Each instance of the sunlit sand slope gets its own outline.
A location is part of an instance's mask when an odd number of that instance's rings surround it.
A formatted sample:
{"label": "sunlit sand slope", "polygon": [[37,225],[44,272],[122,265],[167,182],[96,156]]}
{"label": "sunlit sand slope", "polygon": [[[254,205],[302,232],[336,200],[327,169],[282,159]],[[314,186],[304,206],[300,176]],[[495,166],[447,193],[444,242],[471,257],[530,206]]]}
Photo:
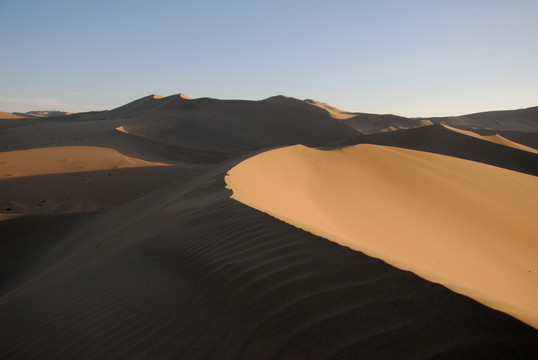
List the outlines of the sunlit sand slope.
{"label": "sunlit sand slope", "polygon": [[228,187],[233,190],[233,198],[296,226],[344,245],[382,259],[400,268],[412,271],[429,280],[440,283],[460,293],[470,296],[487,305],[508,313],[538,328],[538,248],[536,215],[538,211],[538,177],[528,175],[476,162],[423,152],[389,147],[363,144],[341,150],[329,151],[314,150],[303,146],[294,146],[266,152],[245,161],[230,170],[226,180]]}
{"label": "sunlit sand slope", "polygon": [[170,164],[151,162],[124,155],[113,149],[101,147],[85,146],[61,146],[46,148],[24,150],[0,153],[0,179],[16,177],[92,171],[123,168],[155,166],[165,166]]}
{"label": "sunlit sand slope", "polygon": [[0,220],[11,218],[15,216],[33,214],[67,213],[103,210],[130,200],[177,179],[180,175],[181,169],[166,163],[147,161],[123,154],[111,148],[92,146],[58,146],[5,152],[0,152]]}

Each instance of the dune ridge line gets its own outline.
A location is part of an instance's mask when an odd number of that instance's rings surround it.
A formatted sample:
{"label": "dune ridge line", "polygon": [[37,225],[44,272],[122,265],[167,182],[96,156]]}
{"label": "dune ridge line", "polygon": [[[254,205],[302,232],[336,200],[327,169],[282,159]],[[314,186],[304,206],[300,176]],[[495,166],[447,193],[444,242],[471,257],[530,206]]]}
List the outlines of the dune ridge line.
{"label": "dune ridge line", "polygon": [[271,215],[290,224],[343,245],[381,259],[399,268],[411,271],[428,280],[442,284],[454,291],[469,296],[486,305],[509,314],[538,329],[538,246],[535,216],[538,211],[538,177],[476,162],[424,152],[383,146],[363,144],[339,150],[323,151],[299,145],[269,151],[245,160],[231,169],[225,178],[227,188],[233,191],[233,199]]}

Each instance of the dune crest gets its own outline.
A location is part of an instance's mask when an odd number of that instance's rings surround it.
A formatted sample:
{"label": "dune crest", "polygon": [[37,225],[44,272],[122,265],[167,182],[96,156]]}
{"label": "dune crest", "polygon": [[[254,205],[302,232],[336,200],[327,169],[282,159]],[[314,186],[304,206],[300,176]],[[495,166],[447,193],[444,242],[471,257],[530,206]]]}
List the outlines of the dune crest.
{"label": "dune crest", "polygon": [[532,148],[518,143],[510,140],[498,134],[492,135],[481,135],[469,130],[465,130],[456,128],[445,124],[441,124],[446,128],[452,131],[469,136],[486,141],[488,141],[513,148],[538,154],[538,150]]}
{"label": "dune crest", "polygon": [[538,211],[538,177],[475,162],[425,152],[382,146],[363,144],[340,150],[322,151],[298,145],[266,152],[244,161],[231,169],[225,179],[228,188],[233,190],[232,198],[291,224],[351,248],[382,259],[395,266],[410,271],[511,315],[538,328],[538,242],[535,237],[538,232],[535,216]]}
{"label": "dune crest", "polygon": [[341,110],[330,105],[326,103],[320,102],[310,99],[305,99],[304,101],[309,104],[313,106],[315,106],[327,111],[330,115],[331,117],[335,119],[342,120],[348,119],[356,116],[357,114]]}

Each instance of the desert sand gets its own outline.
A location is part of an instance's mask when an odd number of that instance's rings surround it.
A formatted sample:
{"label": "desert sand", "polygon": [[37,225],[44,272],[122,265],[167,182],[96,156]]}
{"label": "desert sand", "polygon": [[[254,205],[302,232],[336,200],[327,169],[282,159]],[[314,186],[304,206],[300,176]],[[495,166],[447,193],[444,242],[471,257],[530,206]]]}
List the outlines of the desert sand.
{"label": "desert sand", "polygon": [[51,174],[81,172],[135,167],[158,166],[167,166],[168,164],[155,162],[151,162],[123,155],[115,150],[107,148],[98,147],[76,146],[69,146],[67,147],[51,147],[39,149],[34,149],[14,151],[8,153],[0,154],[0,170],[1,176],[10,178]]}
{"label": "desert sand", "polygon": [[510,140],[498,134],[492,135],[482,135],[472,131],[468,130],[460,129],[447,125],[442,125],[448,129],[457,132],[479,139],[483,140],[488,141],[502,145],[512,147],[516,149],[522,150],[530,152],[537,154],[538,150],[533,148]]}
{"label": "desert sand", "polygon": [[366,144],[332,151],[324,151],[298,146],[269,151],[246,160],[229,171],[226,181],[235,199],[312,233],[386,261],[399,268],[412,271],[428,280],[437,282],[490,306],[506,312],[538,328],[538,225],[535,218],[538,213],[538,177],[479,163],[430,153]]}
{"label": "desert sand", "polygon": [[[239,359],[429,359],[534,358],[538,351],[538,333],[532,321],[536,307],[528,302],[536,279],[535,242],[527,232],[536,230],[530,219],[537,203],[528,195],[536,192],[537,154],[518,145],[537,149],[534,109],[452,118],[445,123],[462,131],[451,130],[434,119],[426,121],[390,115],[348,113],[312,100],[304,101],[282,96],[255,101],[196,98],[181,94],[169,96],[150,95],[107,111],[0,120],[0,256],[0,358]],[[291,225],[268,214],[264,207],[285,196],[286,210],[302,217],[303,223]],[[272,155],[285,154],[253,174],[238,178],[236,170]],[[252,199],[263,195],[262,189],[280,184],[275,193],[250,207],[234,199],[244,189]],[[496,134],[520,145],[496,143],[479,138]],[[309,223],[322,230],[322,236],[313,235]],[[509,293],[497,294],[513,278]],[[496,306],[498,298],[510,302],[510,306]],[[263,180],[255,190],[251,177]],[[498,268],[491,269],[491,261],[498,261]],[[241,183],[239,191],[230,181]]]}
{"label": "desert sand", "polygon": [[0,111],[0,119],[21,119],[25,117],[23,116],[11,113],[5,112]]}

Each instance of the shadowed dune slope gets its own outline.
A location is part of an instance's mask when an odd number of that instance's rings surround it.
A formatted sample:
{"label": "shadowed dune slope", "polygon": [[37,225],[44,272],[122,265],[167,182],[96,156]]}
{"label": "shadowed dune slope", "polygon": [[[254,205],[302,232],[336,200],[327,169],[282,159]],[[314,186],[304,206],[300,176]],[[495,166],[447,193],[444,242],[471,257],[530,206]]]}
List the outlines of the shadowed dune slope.
{"label": "shadowed dune slope", "polygon": [[343,123],[365,134],[393,131],[403,129],[415,128],[430,125],[433,123],[429,120],[417,119],[412,119],[390,114],[384,115],[361,113],[357,113],[355,116],[342,120]]}
{"label": "shadowed dune slope", "polygon": [[445,124],[453,126],[484,130],[527,132],[538,132],[538,106],[525,109],[483,112],[459,116],[418,118],[411,118],[390,114],[377,114],[343,111],[328,104],[309,99],[301,100],[292,97],[279,95],[268,98],[262,101],[305,109],[309,108],[328,115],[334,118],[364,134],[368,134],[414,128],[435,124]]}
{"label": "shadowed dune slope", "polygon": [[468,130],[457,128],[447,125],[442,125],[446,128],[452,131],[458,132],[462,134],[486,141],[495,143],[513,148],[538,154],[538,150],[510,140],[506,138],[499,134],[481,134],[475,131]]}
{"label": "shadowed dune slope", "polygon": [[127,168],[42,175],[17,178],[9,178],[0,180],[0,216],[12,214],[43,214],[76,213],[108,209],[122,204],[142,195],[149,193],[165,185],[191,175],[188,169],[172,166],[146,167]]}
{"label": "shadowed dune slope", "polygon": [[[150,115],[152,121],[141,119],[140,123],[126,124],[121,129],[126,133],[172,145],[204,151],[222,152],[237,154],[263,148],[300,143],[311,146],[324,146],[343,139],[352,139],[358,132],[323,113],[307,109],[291,107],[286,105],[262,102],[234,100],[194,99],[196,100],[184,100],[195,104],[191,110],[165,111]],[[204,104],[196,105],[199,100],[203,100]]]}
{"label": "shadowed dune slope", "polygon": [[473,132],[483,136],[492,136],[499,135],[509,140],[525,146],[530,147],[536,150],[538,149],[538,132],[532,132],[510,131],[491,130],[483,129],[471,129]]}
{"label": "shadowed dune slope", "polygon": [[[63,231],[60,218],[51,219],[46,231],[51,242],[42,245],[41,255],[30,275],[24,274],[10,282],[10,290],[0,296],[0,358],[78,358],[272,359],[277,358],[310,359],[360,359],[527,358],[538,352],[538,332],[518,321],[405,271],[398,270],[382,262],[310,234],[229,199],[230,193],[224,189],[224,173],[235,164],[228,163],[190,179],[183,180],[110,211],[80,219],[78,229]],[[37,219],[21,218],[0,224],[0,231],[10,227],[20,237],[32,230],[28,225]],[[2,259],[20,256],[16,239],[9,238],[3,243]]]}
{"label": "shadowed dune slope", "polygon": [[78,214],[46,214],[18,217],[2,222],[0,227],[2,234],[2,241],[0,241],[0,292],[0,298],[20,286],[45,269],[51,266],[63,253],[71,248],[69,242],[60,241],[87,221],[93,214],[89,213]]}
{"label": "shadowed dune slope", "polygon": [[352,145],[366,143],[370,144],[385,145],[430,152],[479,162],[538,176],[538,154],[479,139],[449,129],[442,125],[432,125],[413,129],[408,129],[390,132],[359,136],[351,141],[344,141],[339,145]]}
{"label": "shadowed dune slope", "polygon": [[491,129],[526,132],[538,132],[538,106],[524,109],[496,111],[491,111],[451,117],[441,117],[427,118],[435,124],[441,123],[456,126],[461,126],[486,129]]}
{"label": "shadowed dune slope", "polygon": [[189,107],[189,98],[182,94],[165,97],[158,95],[150,95],[136,100],[132,102],[112,110],[111,113],[129,113],[127,114],[146,112],[152,112],[168,108],[168,109],[172,108],[176,110],[184,109]]}
{"label": "shadowed dune slope", "polygon": [[265,102],[279,104],[306,110],[317,112],[338,120],[342,123],[356,130],[361,133],[368,134],[384,131],[392,131],[400,129],[414,128],[433,124],[429,120],[417,119],[413,119],[390,114],[379,114],[359,113],[347,112],[336,108],[328,104],[316,101],[311,99],[301,100],[291,97],[279,95],[281,96],[274,96],[261,101]]}

